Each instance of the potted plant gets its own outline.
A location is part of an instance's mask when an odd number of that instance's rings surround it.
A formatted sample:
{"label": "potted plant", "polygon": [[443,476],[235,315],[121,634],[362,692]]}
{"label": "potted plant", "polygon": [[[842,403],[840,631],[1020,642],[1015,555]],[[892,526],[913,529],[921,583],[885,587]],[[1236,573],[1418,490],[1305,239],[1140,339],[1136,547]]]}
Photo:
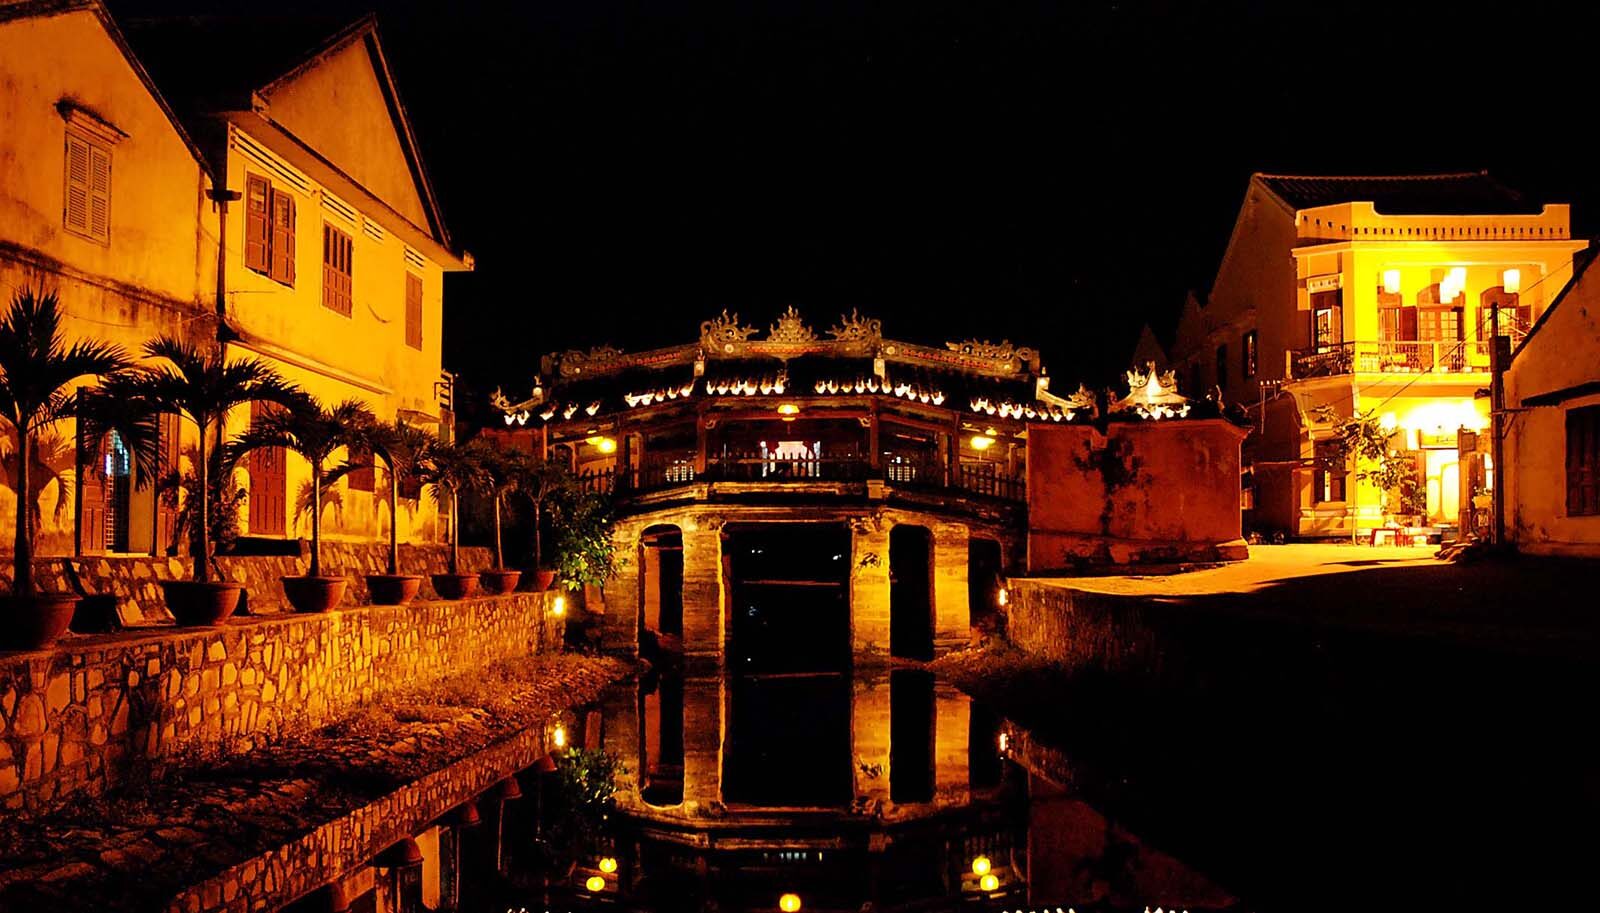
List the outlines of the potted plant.
{"label": "potted plant", "polygon": [[495,565],[479,574],[483,589],[489,594],[501,594],[514,591],[521,576],[521,571],[509,569],[504,566],[502,540],[502,509],[506,495],[521,490],[524,483],[530,480],[534,465],[530,454],[526,451],[481,445],[475,449],[485,475],[484,488],[490,497],[493,521]]}
{"label": "potted plant", "polygon": [[34,460],[34,435],[71,414],[76,399],[71,388],[81,380],[107,376],[127,368],[129,361],[121,348],[86,340],[67,345],[61,336],[59,305],[56,294],[24,290],[14,294],[9,311],[0,320],[0,411],[16,434],[14,477],[18,494],[14,534],[13,590],[0,609],[0,637],[7,648],[37,650],[49,647],[67,630],[80,597],[74,594],[36,593],[33,570],[32,511],[28,504]]}
{"label": "potted plant", "polygon": [[447,573],[431,575],[436,594],[445,599],[463,599],[475,594],[479,581],[477,574],[460,574],[459,553],[459,503],[462,492],[483,488],[484,474],[477,449],[460,443],[440,443],[430,450],[422,479],[433,487],[434,496],[441,506],[447,505],[450,536]]}
{"label": "potted plant", "polygon": [[[254,401],[289,404],[300,394],[265,363],[255,358],[226,359],[220,345],[200,346],[163,335],[143,346],[143,353],[157,362],[132,369],[118,384],[118,394],[142,405],[150,414],[171,413],[190,420],[198,430],[195,465],[197,489],[203,492],[211,492],[212,436],[217,438],[216,449],[222,449],[225,417],[234,408]],[[243,584],[212,580],[213,539],[209,513],[211,497],[198,498],[196,521],[200,550],[194,557],[193,580],[161,582],[168,608],[181,625],[219,625],[237,609]],[[222,459],[220,468],[231,473],[231,464]]]}
{"label": "potted plant", "polygon": [[575,486],[571,472],[564,463],[546,460],[531,461],[519,489],[521,494],[531,502],[533,535],[532,556],[534,571],[534,591],[539,592],[547,591],[554,582],[557,575],[555,568],[547,566],[543,561],[542,516],[546,505],[571,494]]}
{"label": "potted plant", "polygon": [[398,514],[402,479],[409,483],[419,482],[431,449],[437,438],[396,418],[392,424],[370,423],[359,429],[360,442],[383,460],[388,478],[391,519],[386,573],[366,576],[371,601],[376,605],[405,605],[415,598],[423,580],[422,576],[399,574],[398,545]]}
{"label": "potted plant", "polygon": [[310,465],[309,506],[311,521],[311,544],[308,570],[304,576],[286,576],[281,578],[289,603],[299,612],[324,612],[341,602],[348,585],[348,578],[342,575],[323,575],[321,559],[321,519],[325,487],[356,467],[348,461],[337,467],[329,467],[329,461],[337,450],[360,442],[360,430],[376,422],[372,414],[360,401],[347,400],[327,410],[311,396],[303,394],[293,398],[284,409],[258,417],[232,446],[232,452],[240,456],[255,449],[280,447],[300,455]]}

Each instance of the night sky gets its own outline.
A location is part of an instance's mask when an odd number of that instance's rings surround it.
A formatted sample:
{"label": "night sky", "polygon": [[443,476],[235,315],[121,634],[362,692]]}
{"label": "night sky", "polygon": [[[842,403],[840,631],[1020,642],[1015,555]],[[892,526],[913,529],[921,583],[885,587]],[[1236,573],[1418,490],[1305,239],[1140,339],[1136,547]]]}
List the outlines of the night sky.
{"label": "night sky", "polygon": [[[448,280],[445,363],[477,392],[499,383],[524,394],[542,352],[611,342],[630,350],[691,341],[700,321],[727,307],[763,329],[790,303],[820,332],[853,306],[884,319],[886,335],[933,343],[975,335],[1039,346],[1059,386],[1107,378],[1125,366],[1141,322],[1171,323],[1187,288],[1208,286],[1251,172],[1363,173],[1486,168],[1537,198],[1575,203],[1576,230],[1588,233],[1600,208],[1587,134],[1594,109],[1592,24],[1559,7],[1523,1],[1491,14],[1467,5],[1245,3],[803,2],[686,5],[660,0],[505,3],[377,1],[381,28],[456,243],[477,255],[477,274]],[[320,0],[303,10],[354,16],[375,4]],[[169,2],[111,0],[114,11],[171,12]]]}

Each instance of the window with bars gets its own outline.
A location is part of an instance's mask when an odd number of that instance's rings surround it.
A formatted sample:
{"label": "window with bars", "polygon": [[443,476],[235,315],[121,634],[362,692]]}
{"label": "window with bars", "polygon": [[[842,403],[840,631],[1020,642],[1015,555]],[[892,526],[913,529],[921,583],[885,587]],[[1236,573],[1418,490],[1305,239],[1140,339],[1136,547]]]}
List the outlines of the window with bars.
{"label": "window with bars", "polygon": [[323,236],[323,303],[325,307],[347,317],[352,315],[353,277],[353,240],[349,235],[325,222]]}
{"label": "window with bars", "polygon": [[251,174],[246,179],[245,204],[245,236],[244,251],[246,268],[293,287],[295,280],[295,240],[296,210],[295,199],[289,191],[276,187],[267,178]]}
{"label": "window with bars", "polygon": [[418,350],[422,349],[423,285],[421,277],[408,272],[406,278],[405,340],[407,345]]}
{"label": "window with bars", "polygon": [[1600,516],[1600,405],[1569,409],[1566,415],[1566,483],[1568,516]]}
{"label": "window with bars", "polygon": [[109,243],[109,216],[111,185],[111,157],[109,149],[70,131],[66,136],[64,206],[64,225],[67,230],[100,243]]}
{"label": "window with bars", "polygon": [[1339,345],[1343,343],[1342,289],[1333,289],[1310,294],[1312,319],[1311,332],[1313,345],[1321,349]]}
{"label": "window with bars", "polygon": [[1346,498],[1347,467],[1345,454],[1338,441],[1320,441],[1315,444],[1315,454],[1313,476],[1313,498],[1317,503],[1344,502]]}

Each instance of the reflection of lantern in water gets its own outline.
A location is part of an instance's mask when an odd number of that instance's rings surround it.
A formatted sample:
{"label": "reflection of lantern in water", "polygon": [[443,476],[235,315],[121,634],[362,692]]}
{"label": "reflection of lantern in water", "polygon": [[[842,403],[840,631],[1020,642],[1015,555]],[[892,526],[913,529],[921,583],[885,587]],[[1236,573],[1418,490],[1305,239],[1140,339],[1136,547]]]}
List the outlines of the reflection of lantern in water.
{"label": "reflection of lantern in water", "polygon": [[795,913],[801,909],[801,898],[796,893],[784,893],[779,900],[779,908],[786,913]]}
{"label": "reflection of lantern in water", "polygon": [[618,866],[616,858],[611,857],[602,857],[598,863],[598,867],[603,873],[610,874],[615,872]]}
{"label": "reflection of lantern in water", "polygon": [[991,861],[987,856],[981,855],[974,858],[971,864],[971,869],[974,874],[980,876],[988,875],[991,871],[992,867]]}
{"label": "reflection of lantern in water", "polygon": [[999,886],[999,880],[997,876],[993,874],[988,874],[983,876],[980,882],[980,888],[982,891],[989,892],[995,891]]}
{"label": "reflection of lantern in water", "polygon": [[585,883],[585,887],[591,892],[597,893],[603,891],[605,887],[605,879],[599,875],[589,876]]}

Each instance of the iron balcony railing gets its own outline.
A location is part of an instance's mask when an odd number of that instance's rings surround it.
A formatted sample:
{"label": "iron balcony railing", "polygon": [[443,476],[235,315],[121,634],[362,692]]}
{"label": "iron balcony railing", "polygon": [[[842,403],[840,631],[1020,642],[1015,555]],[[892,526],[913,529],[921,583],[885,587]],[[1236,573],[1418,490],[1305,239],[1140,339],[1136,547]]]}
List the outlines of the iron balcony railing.
{"label": "iron balcony railing", "polygon": [[1398,374],[1448,374],[1479,373],[1488,371],[1489,343],[1468,341],[1354,341],[1289,352],[1289,377],[1296,380],[1359,373]]}
{"label": "iron balcony railing", "polygon": [[912,489],[953,491],[1010,501],[1025,501],[1026,487],[1023,478],[1008,474],[997,464],[963,463],[953,469],[935,456],[886,454],[876,474],[865,454],[846,453],[818,458],[777,458],[769,452],[727,452],[708,458],[705,472],[697,472],[691,454],[651,454],[638,468],[619,472],[613,468],[580,472],[578,482],[586,490],[603,493],[640,494],[668,489],[696,482],[857,482],[879,477],[894,486]]}

